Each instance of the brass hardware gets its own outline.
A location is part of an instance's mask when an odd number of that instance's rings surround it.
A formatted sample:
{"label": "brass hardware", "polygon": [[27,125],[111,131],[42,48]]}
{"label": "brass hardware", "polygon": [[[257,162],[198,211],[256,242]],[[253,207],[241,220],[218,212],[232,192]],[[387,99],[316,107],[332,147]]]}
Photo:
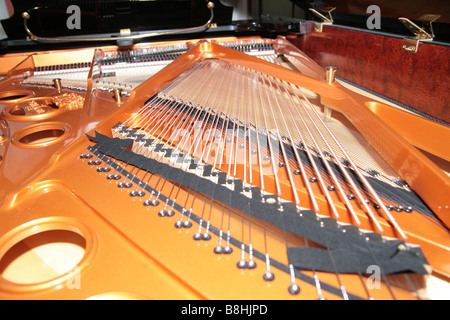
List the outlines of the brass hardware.
{"label": "brass hardware", "polygon": [[410,19],[402,17],[398,18],[416,37],[408,37],[403,39],[402,49],[406,51],[413,52],[417,52],[419,43],[421,41],[432,41],[434,37],[432,23],[440,17],[440,15],[430,14],[425,14],[416,20],[420,21],[420,26],[411,21]]}
{"label": "brass hardware", "polygon": [[326,69],[326,77],[328,84],[332,84],[334,82],[335,78],[335,74],[337,70],[337,68],[333,66],[328,66],[324,69]]}
{"label": "brass hardware", "polygon": [[53,79],[53,81],[55,88],[56,88],[58,93],[61,93],[61,79],[59,78],[55,78],[57,79]]}
{"label": "brass hardware", "polygon": [[331,15],[331,12],[336,9],[335,7],[331,7],[323,10],[321,11],[325,11],[327,15],[327,17],[316,10],[312,8],[309,8],[309,10],[319,18],[323,21],[321,22],[319,22],[315,23],[315,31],[318,32],[322,32],[322,27],[325,23],[325,25],[330,25],[333,23],[333,19]]}
{"label": "brass hardware", "polygon": [[402,49],[406,51],[413,52],[417,52],[419,41],[418,39],[404,38],[403,40]]}
{"label": "brass hardware", "polygon": [[114,92],[114,98],[116,101],[119,106],[122,102],[122,100],[121,96],[122,90],[120,89],[115,89]]}
{"label": "brass hardware", "polygon": [[127,28],[128,29],[120,29],[120,36],[124,37],[126,36],[130,36],[131,34],[131,29]]}
{"label": "brass hardware", "polygon": [[[335,74],[337,70],[337,68],[333,66],[328,66],[325,68],[326,72],[326,79],[327,83],[331,85],[335,80]],[[324,113],[323,117],[326,122],[331,121],[332,117],[332,108],[328,107],[329,106],[324,106]]]}
{"label": "brass hardware", "polygon": [[[143,39],[151,37],[166,35],[176,34],[182,32],[186,32],[199,30],[213,27],[212,22],[214,18],[214,2],[208,2],[207,7],[210,11],[210,17],[207,22],[200,26],[182,29],[178,29],[169,31],[161,32],[157,32],[145,34],[141,34],[131,35],[131,31],[128,36],[126,29],[121,30],[121,35],[116,37],[84,38],[59,38],[57,37],[53,38],[41,37],[34,34],[31,31],[28,27],[28,21],[31,17],[29,12],[23,12],[22,17],[24,21],[24,28],[28,35],[29,35],[28,40],[49,41],[110,41],[128,39],[128,40],[135,39]],[[31,10],[39,9],[38,7]]]}

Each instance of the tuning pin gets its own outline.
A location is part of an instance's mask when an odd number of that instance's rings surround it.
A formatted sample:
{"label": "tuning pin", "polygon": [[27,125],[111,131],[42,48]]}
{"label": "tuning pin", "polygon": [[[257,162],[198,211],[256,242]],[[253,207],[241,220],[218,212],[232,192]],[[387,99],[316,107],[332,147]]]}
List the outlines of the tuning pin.
{"label": "tuning pin", "polygon": [[256,268],[257,265],[256,262],[252,259],[247,262],[247,267],[248,269],[252,269]]}
{"label": "tuning pin", "polygon": [[88,165],[97,165],[101,164],[101,160],[97,159],[93,160],[89,160],[88,162]]}
{"label": "tuning pin", "polygon": [[300,293],[300,287],[296,284],[294,283],[290,285],[288,289],[289,293],[293,294],[291,295],[295,295],[299,293]]}
{"label": "tuning pin", "polygon": [[288,289],[289,293],[293,294],[291,295],[295,295],[299,293],[300,293],[300,288],[295,282],[295,275],[294,268],[292,264],[289,265],[290,270],[291,280],[291,284]]}
{"label": "tuning pin", "polygon": [[268,271],[266,271],[263,276],[263,279],[266,281],[273,281],[275,277],[275,276],[272,272]]}
{"label": "tuning pin", "polygon": [[130,188],[132,185],[132,183],[130,182],[121,182],[116,185],[120,188]]}
{"label": "tuning pin", "polygon": [[224,248],[221,246],[219,245],[214,248],[214,253],[218,254],[222,254],[224,252]]}
{"label": "tuning pin", "polygon": [[158,200],[152,200],[146,199],[148,200],[145,200],[143,204],[146,206],[156,206],[160,203],[159,202]]}

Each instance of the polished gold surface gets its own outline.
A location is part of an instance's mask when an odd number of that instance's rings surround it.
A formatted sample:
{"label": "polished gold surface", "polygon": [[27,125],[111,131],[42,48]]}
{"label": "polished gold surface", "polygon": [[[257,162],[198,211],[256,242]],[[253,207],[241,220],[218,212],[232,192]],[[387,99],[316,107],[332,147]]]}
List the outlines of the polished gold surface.
{"label": "polished gold surface", "polygon": [[[182,45],[187,49],[175,57],[170,56],[156,68],[146,70],[144,81],[120,72],[119,66],[106,67],[106,58],[118,56],[119,48],[106,47],[91,51],[45,52],[33,55],[11,68],[0,86],[3,104],[0,149],[1,188],[0,193],[0,299],[406,299],[447,298],[450,267],[448,223],[449,179],[442,164],[449,155],[444,142],[432,137],[449,135],[449,129],[352,90],[333,79],[333,70],[323,70],[283,39],[268,39],[247,37],[170,42],[135,45],[133,54]],[[404,248],[420,246],[431,268],[431,275],[403,273],[381,277],[379,287],[372,284],[370,275],[292,269],[285,249],[292,246],[316,246],[312,241],[284,230],[171,180],[109,156],[95,153],[94,144],[86,135],[95,137],[96,132],[132,142],[126,149],[188,172],[200,172],[207,163],[231,179],[241,179],[247,185],[261,188],[268,202],[291,201],[300,209],[313,209],[321,220],[332,216],[341,226],[354,225],[364,232],[378,232],[388,239],[406,240]],[[428,204],[435,216],[427,216],[418,212],[376,210],[365,205],[364,201],[352,204],[340,193],[327,188],[334,180],[332,175],[319,175],[312,166],[302,168],[303,176],[293,172],[303,163],[286,158],[284,149],[275,158],[272,146],[260,147],[226,131],[208,131],[232,121],[247,131],[261,132],[287,145],[302,142],[312,156],[341,165],[336,159],[347,157],[367,179],[369,169],[380,173],[379,180],[395,188],[413,190]],[[38,74],[37,69],[53,59],[55,65],[63,66],[71,57],[80,62],[90,62],[89,70],[78,70],[87,77],[82,85],[68,86],[63,70],[58,70],[62,87],[53,85],[54,74]],[[119,122],[177,152],[182,151],[199,160],[201,166],[193,168],[173,160],[118,129]],[[245,54],[228,47],[272,45],[270,50]],[[233,240],[230,254],[214,254],[214,248],[227,244],[228,234]],[[188,221],[189,210],[197,217],[190,228],[176,228],[177,223]],[[174,215],[161,216],[175,201],[187,211],[174,209]],[[417,125],[428,127],[426,138],[415,135]],[[175,140],[175,133],[182,129],[191,134],[185,139]],[[242,269],[236,265],[242,261],[256,263],[255,267]],[[116,78],[114,84],[107,86],[102,74]],[[121,173],[120,181],[107,178],[115,170]],[[269,270],[276,276],[272,282],[263,279]],[[325,108],[332,108],[332,116],[323,121]],[[134,182],[131,188],[118,188],[120,182]],[[343,190],[360,190],[348,183],[341,186]],[[400,176],[409,186],[398,186],[395,181]],[[199,233],[210,236],[209,240],[195,240]],[[378,195],[362,189],[360,197]],[[154,190],[153,194],[135,181],[141,181]],[[127,61],[121,64],[137,71],[136,66]],[[132,191],[145,191],[145,196],[132,196]],[[144,205],[146,200],[156,200],[152,205]],[[211,132],[216,132],[216,138],[207,139]],[[324,181],[310,182],[315,177]],[[265,151],[272,159],[264,159]],[[427,156],[416,148],[428,151]],[[295,284],[301,291],[292,290]]]}

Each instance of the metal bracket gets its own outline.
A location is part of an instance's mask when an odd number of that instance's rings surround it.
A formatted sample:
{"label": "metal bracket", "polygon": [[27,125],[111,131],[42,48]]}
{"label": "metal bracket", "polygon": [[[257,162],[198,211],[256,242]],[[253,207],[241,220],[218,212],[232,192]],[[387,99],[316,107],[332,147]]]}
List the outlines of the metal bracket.
{"label": "metal bracket", "polygon": [[417,19],[421,25],[419,26],[410,20],[402,17],[398,18],[416,37],[403,38],[403,44],[402,49],[406,51],[417,52],[419,41],[432,41],[434,37],[432,26],[432,22],[440,18],[440,15],[432,14],[426,14]]}
{"label": "metal bracket", "polygon": [[214,18],[214,2],[208,0],[207,7],[210,11],[210,17],[207,22],[200,26],[192,27],[188,28],[157,32],[149,33],[145,33],[132,35],[130,29],[120,29],[120,36],[114,37],[92,37],[61,38],[57,37],[53,38],[41,37],[36,35],[32,33],[28,26],[28,21],[31,17],[30,12],[39,9],[39,7],[34,8],[21,14],[24,22],[24,28],[28,35],[28,40],[43,41],[63,41],[67,42],[72,41],[110,41],[114,40],[118,42],[123,41],[128,45],[132,44],[131,40],[136,39],[141,39],[158,36],[178,34],[182,32],[188,32],[192,31],[203,30],[217,27],[217,24],[212,22]]}
{"label": "metal bracket", "polygon": [[309,10],[319,18],[323,21],[321,22],[319,22],[315,23],[315,31],[318,32],[322,32],[322,27],[325,23],[325,25],[330,25],[333,23],[333,19],[331,15],[331,12],[336,9],[335,7],[331,7],[323,10],[322,11],[326,12],[327,16],[326,16],[322,14],[318,11],[312,8],[309,8]]}

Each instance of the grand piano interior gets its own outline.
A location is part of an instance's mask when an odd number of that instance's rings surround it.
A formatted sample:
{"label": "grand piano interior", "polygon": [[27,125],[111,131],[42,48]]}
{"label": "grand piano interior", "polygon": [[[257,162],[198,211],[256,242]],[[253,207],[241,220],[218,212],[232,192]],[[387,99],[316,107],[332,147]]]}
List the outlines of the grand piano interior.
{"label": "grand piano interior", "polygon": [[407,1],[371,1],[370,9],[365,1],[279,1],[212,1],[194,0],[158,1],[25,1],[0,0],[1,25],[0,96],[0,299],[293,299],[450,299],[450,210],[449,11],[445,1],[422,1],[412,8]]}

